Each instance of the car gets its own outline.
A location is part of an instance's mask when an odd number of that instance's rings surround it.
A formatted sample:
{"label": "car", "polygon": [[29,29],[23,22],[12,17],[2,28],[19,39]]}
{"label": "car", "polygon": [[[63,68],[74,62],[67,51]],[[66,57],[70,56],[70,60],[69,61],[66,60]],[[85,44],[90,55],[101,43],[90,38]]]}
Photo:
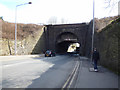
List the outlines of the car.
{"label": "car", "polygon": [[49,57],[56,56],[55,52],[54,52],[51,50],[47,50],[45,53],[45,57]]}

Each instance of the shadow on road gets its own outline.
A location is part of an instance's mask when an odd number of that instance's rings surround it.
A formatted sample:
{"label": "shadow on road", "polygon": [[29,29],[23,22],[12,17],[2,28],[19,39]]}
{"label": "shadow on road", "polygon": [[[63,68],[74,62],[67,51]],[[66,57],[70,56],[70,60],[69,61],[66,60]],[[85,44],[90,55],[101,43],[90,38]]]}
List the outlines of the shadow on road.
{"label": "shadow on road", "polygon": [[[44,73],[40,76],[40,78],[35,79],[32,84],[27,87],[30,88],[61,88],[62,86],[65,82],[73,69],[73,68],[75,64],[75,57],[74,57],[70,55],[59,55],[55,57],[46,57],[45,60],[42,60],[53,64],[54,64],[54,66],[50,68]],[[38,60],[41,58],[35,58],[34,59]],[[57,60],[58,59],[60,60]]]}

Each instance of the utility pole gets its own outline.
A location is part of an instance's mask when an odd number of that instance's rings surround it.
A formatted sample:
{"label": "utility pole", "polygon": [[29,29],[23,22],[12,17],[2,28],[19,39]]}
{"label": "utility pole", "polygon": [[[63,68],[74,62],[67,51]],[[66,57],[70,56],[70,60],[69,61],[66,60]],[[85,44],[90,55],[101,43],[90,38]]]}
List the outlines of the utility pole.
{"label": "utility pole", "polygon": [[91,62],[92,60],[93,51],[94,43],[94,35],[95,23],[94,17],[95,11],[95,1],[93,0],[93,24],[92,35],[92,39],[91,52]]}
{"label": "utility pole", "polygon": [[16,5],[15,12],[15,51],[14,52],[16,56],[17,53],[17,7],[20,6],[28,4],[32,4],[32,2],[27,2],[29,3],[19,4],[21,5]]}

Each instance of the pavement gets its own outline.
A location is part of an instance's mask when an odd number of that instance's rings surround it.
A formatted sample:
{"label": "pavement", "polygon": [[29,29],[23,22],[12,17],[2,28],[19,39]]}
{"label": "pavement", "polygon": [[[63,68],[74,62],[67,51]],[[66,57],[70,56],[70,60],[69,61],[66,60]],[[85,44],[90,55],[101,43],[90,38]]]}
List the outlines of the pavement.
{"label": "pavement", "polygon": [[93,65],[91,64],[89,59],[83,57],[80,59],[81,65],[80,63],[79,73],[77,78],[76,85],[72,88],[117,88],[119,87],[118,83],[119,85],[118,80],[118,75],[117,75],[109,70],[99,65],[98,68],[98,72],[90,71],[90,68],[93,68]]}

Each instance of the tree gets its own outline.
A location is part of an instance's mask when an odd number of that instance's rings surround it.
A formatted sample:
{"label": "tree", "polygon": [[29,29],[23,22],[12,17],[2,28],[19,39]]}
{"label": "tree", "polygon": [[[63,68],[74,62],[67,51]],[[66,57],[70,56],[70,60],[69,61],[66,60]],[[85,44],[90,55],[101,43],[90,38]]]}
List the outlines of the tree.
{"label": "tree", "polygon": [[104,8],[108,9],[109,8],[111,13],[112,9],[113,11],[115,7],[118,3],[119,1],[120,3],[120,0],[105,0],[106,7]]}
{"label": "tree", "polygon": [[57,17],[53,16],[49,18],[48,23],[49,24],[56,24],[57,22]]}
{"label": "tree", "polygon": [[120,0],[105,0],[106,5],[107,4],[106,8],[110,8],[109,7],[113,8]]}
{"label": "tree", "polygon": [[62,18],[61,19],[61,23],[63,24],[67,24],[68,22],[66,19]]}
{"label": "tree", "polygon": [[64,22],[65,24],[65,21],[63,17],[61,20],[62,25]]}

